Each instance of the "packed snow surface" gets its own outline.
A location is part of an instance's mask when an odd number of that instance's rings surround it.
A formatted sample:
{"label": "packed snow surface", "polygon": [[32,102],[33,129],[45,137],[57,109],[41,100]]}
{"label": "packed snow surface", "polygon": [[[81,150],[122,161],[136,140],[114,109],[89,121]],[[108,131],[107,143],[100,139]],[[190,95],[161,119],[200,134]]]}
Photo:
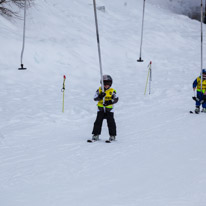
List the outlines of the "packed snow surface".
{"label": "packed snow surface", "polygon": [[[194,110],[195,104],[191,97],[193,96],[192,83],[200,73],[200,22],[188,18],[146,1],[142,58],[144,62],[138,64],[139,55],[143,4],[142,0],[103,0],[97,1],[97,6],[105,6],[105,12],[98,10],[98,19],[103,68],[103,73],[113,76],[113,86],[117,91],[120,100],[115,106],[115,116],[117,127],[117,141],[110,144],[103,143],[109,136],[105,121],[102,130],[101,141],[91,144],[85,141],[90,138],[97,109],[93,97],[96,90],[100,85],[100,77],[93,6],[93,2],[86,0],[54,0],[44,1],[36,0],[35,6],[28,9],[24,61],[25,71],[19,71],[22,40],[23,21],[11,22],[0,16],[0,53],[0,200],[0,206],[149,206],[206,206],[206,143],[205,126],[206,114],[189,114],[189,110]],[[148,64],[152,60],[152,71],[151,94],[144,94],[148,70]],[[62,91],[63,75],[66,75],[65,112],[62,114]]]}

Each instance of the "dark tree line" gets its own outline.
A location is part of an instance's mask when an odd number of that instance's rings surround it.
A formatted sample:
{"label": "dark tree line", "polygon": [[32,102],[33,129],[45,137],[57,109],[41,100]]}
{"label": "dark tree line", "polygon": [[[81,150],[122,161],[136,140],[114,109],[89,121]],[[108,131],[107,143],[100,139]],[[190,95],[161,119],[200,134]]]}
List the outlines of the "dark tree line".
{"label": "dark tree line", "polygon": [[33,0],[0,0],[0,15],[11,18],[12,17],[19,17],[18,14],[17,8],[19,9],[23,9],[25,4],[25,1],[29,2],[28,3],[28,7]]}

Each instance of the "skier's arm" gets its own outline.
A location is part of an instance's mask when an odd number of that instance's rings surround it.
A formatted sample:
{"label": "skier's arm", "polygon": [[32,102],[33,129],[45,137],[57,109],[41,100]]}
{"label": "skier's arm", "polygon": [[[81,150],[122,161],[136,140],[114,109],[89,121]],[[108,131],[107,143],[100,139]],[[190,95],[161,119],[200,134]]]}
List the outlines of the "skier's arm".
{"label": "skier's arm", "polygon": [[119,99],[116,93],[116,91],[114,91],[112,95],[112,100],[107,101],[105,102],[105,106],[117,103]]}
{"label": "skier's arm", "polygon": [[94,101],[99,101],[103,99],[106,94],[103,92],[99,93],[99,89],[98,89],[95,94],[94,99]]}
{"label": "skier's arm", "polygon": [[119,99],[116,93],[116,91],[114,91],[112,95],[112,100],[106,101],[105,102],[103,105],[106,106],[111,105],[117,103]]}
{"label": "skier's arm", "polygon": [[112,101],[113,103],[111,104],[114,104],[118,102],[119,98],[116,93],[116,91],[114,91],[112,97]]}
{"label": "skier's arm", "polygon": [[193,90],[195,90],[197,86],[197,78],[193,83]]}

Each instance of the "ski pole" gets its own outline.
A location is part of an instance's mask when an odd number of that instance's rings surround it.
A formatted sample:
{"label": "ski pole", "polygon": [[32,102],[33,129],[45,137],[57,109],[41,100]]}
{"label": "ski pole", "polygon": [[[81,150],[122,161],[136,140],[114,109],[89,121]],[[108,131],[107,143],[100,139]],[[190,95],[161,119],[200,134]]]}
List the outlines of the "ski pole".
{"label": "ski pole", "polygon": [[62,111],[64,114],[64,98],[65,84],[66,76],[64,74],[63,79],[63,86],[61,90],[63,93],[63,98]]}
{"label": "ski pole", "polygon": [[151,65],[152,63],[151,60],[148,66],[148,73],[146,83],[144,95],[146,94],[147,87],[149,76],[151,81]]}
{"label": "ski pole", "polygon": [[[102,62],[101,55],[100,40],[99,35],[98,24],[97,13],[96,4],[96,0],[93,0],[94,12],[95,19],[96,33],[97,43],[98,49],[99,65],[100,69],[101,83],[102,92],[104,92],[104,88],[103,75]],[[105,98],[103,98],[103,103],[105,102]]]}
{"label": "ski pole", "polygon": [[20,70],[25,70],[28,69],[24,67],[23,62],[23,56],[25,44],[25,39],[26,25],[26,11],[27,3],[26,5],[27,1],[28,0],[25,0],[24,7],[24,19],[23,34],[23,41],[21,55],[21,67],[17,69]]}
{"label": "ski pole", "polygon": [[143,8],[142,23],[141,36],[140,51],[139,60],[138,58],[137,62],[143,62],[143,60],[141,58],[142,49],[143,37],[144,22],[145,5],[145,0],[143,0]]}

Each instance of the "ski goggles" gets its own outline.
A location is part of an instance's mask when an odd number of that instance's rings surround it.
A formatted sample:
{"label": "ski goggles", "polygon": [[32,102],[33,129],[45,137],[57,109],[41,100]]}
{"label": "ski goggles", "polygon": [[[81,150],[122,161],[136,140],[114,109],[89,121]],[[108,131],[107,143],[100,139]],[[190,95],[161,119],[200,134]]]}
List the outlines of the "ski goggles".
{"label": "ski goggles", "polygon": [[103,81],[104,83],[104,85],[111,85],[113,83],[110,81]]}

